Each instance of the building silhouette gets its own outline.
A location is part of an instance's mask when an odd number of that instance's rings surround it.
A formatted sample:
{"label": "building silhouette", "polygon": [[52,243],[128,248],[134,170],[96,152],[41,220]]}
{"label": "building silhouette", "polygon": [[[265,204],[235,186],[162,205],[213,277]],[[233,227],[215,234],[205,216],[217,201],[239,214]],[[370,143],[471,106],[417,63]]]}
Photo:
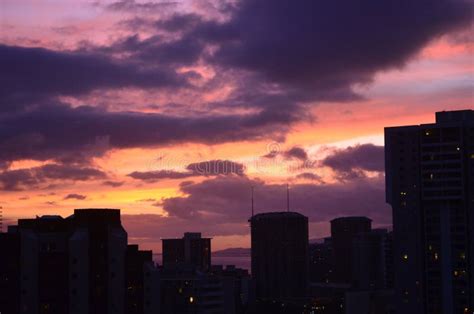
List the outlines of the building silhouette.
{"label": "building silhouette", "polygon": [[251,260],[252,275],[255,281],[256,289],[256,297],[260,299],[268,299],[279,300],[287,298],[303,297],[307,295],[308,273],[308,217],[295,212],[270,212],[255,215],[250,218],[251,238]]}
{"label": "building silhouette", "polygon": [[162,313],[178,313],[187,314],[196,313],[203,314],[220,313],[224,314],[245,313],[248,303],[252,302],[251,280],[247,270],[240,269],[230,265],[226,267],[215,265],[210,266],[210,256],[211,238],[202,238],[200,233],[186,233],[182,239],[166,239],[162,240],[163,250],[163,265],[160,269],[160,309]]}
{"label": "building silhouette", "polygon": [[326,283],[332,282],[333,278],[333,267],[334,269],[332,246],[332,241],[330,237],[324,239],[322,243],[313,243],[309,245],[309,274],[311,282]]}
{"label": "building silhouette", "polygon": [[341,217],[331,220],[331,237],[333,256],[334,270],[333,281],[341,283],[351,283],[353,279],[352,270],[353,265],[352,258],[353,242],[356,236],[360,233],[368,233],[371,229],[371,220],[366,217],[355,217]]}
{"label": "building silhouette", "polygon": [[8,233],[0,233],[0,314],[122,314],[227,313],[244,313],[253,299],[252,281],[247,271],[231,265],[224,267],[216,265],[211,267],[210,252],[211,238],[202,238],[200,233],[185,233],[181,245],[174,241],[163,241],[163,245],[172,244],[165,251],[171,249],[168,259],[175,262],[161,268],[154,263],[152,251],[141,251],[137,245],[128,245],[126,232],[121,223],[119,209],[76,209],[73,215],[65,218],[58,216],[43,216],[30,219],[19,219],[17,225],[8,227]]}
{"label": "building silhouette", "polygon": [[163,266],[168,268],[185,267],[192,267],[202,271],[209,271],[211,264],[211,238],[202,238],[201,233],[186,232],[182,239],[162,239]]}
{"label": "building silhouette", "polygon": [[474,290],[472,285],[474,272],[474,183],[474,110],[436,112],[436,123],[428,124],[385,128],[386,198],[393,210],[394,259],[396,308],[396,313],[415,314],[421,313],[436,314],[473,313]]}
{"label": "building silhouette", "polygon": [[[59,216],[43,216],[32,219],[19,219],[18,225],[9,227],[8,233],[0,234],[0,248],[4,253],[7,249],[9,254],[4,254],[0,257],[2,297],[0,297],[0,313],[5,314],[111,314],[130,313],[125,311],[125,304],[133,304],[133,295],[126,295],[126,273],[130,278],[134,276],[130,270],[134,267],[131,263],[137,263],[137,259],[126,259],[127,247],[127,234],[121,224],[119,209],[76,209],[74,214],[66,218]],[[8,300],[3,300],[3,291],[7,291]],[[143,304],[144,310],[136,313],[148,313]],[[5,286],[5,278],[9,279]],[[132,301],[126,298],[132,296]]]}
{"label": "building silhouette", "polygon": [[[376,290],[391,289],[393,284],[393,270],[392,233],[385,229],[373,229],[371,231],[357,234],[353,240],[352,249],[352,284],[354,289],[361,290]],[[338,258],[344,258],[342,256]]]}
{"label": "building silhouette", "polygon": [[20,313],[20,237],[15,233],[0,233],[0,309],[1,313],[9,314]]}
{"label": "building silhouette", "polygon": [[[77,291],[76,294],[72,293],[71,304],[71,313],[123,313],[123,305],[125,280],[123,270],[125,266],[125,255],[127,247],[127,234],[121,224],[120,217],[120,210],[112,209],[81,209],[74,211],[73,221],[75,226],[70,240],[71,268],[71,289]],[[87,291],[88,293],[77,293]],[[89,274],[86,276],[79,274]],[[90,287],[85,289],[82,287]]]}
{"label": "building silhouette", "polygon": [[128,314],[157,313],[157,309],[159,308],[159,274],[154,264],[152,257],[152,251],[148,251],[139,250],[138,245],[128,245],[125,256],[125,313]]}

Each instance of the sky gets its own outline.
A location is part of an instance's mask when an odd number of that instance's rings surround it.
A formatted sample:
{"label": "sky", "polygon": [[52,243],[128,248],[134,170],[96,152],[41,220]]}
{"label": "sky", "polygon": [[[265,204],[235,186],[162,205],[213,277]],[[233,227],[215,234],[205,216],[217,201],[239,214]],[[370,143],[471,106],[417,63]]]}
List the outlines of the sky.
{"label": "sky", "polygon": [[119,208],[130,242],[161,252],[161,238],[181,236],[185,232],[200,232],[213,238],[213,250],[235,247],[249,247],[248,219],[251,214],[251,190],[254,189],[255,213],[286,210],[286,186],[290,187],[290,209],[309,216],[310,237],[315,239],[329,235],[329,220],[340,216],[361,215],[370,217],[375,227],[390,227],[392,210],[385,202],[383,127],[434,122],[435,111],[473,108],[473,2],[461,0],[298,0],[186,0],[168,1],[2,0],[0,5],[0,206],[7,225],[20,218],[50,215],[70,216],[75,208]]}

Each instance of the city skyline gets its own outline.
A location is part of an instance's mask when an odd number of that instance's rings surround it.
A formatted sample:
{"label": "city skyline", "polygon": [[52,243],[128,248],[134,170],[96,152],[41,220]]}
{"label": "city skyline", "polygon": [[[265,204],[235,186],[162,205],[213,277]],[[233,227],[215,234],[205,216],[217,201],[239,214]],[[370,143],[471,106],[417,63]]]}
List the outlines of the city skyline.
{"label": "city skyline", "polygon": [[245,0],[184,0],[180,1],[118,0],[91,1],[87,0],[10,1],[0,3],[0,69],[0,205],[6,226],[17,219],[51,214],[70,215],[73,208],[109,207],[122,209],[123,222],[134,242],[146,249],[161,250],[161,237],[178,237],[191,227],[214,239],[212,248],[251,247],[247,220],[250,216],[250,189],[254,185],[256,213],[286,209],[286,184],[290,184],[292,209],[309,217],[310,238],[322,238],[330,234],[329,221],[340,216],[369,216],[375,228],[391,226],[391,208],[385,203],[383,141],[383,127],[432,123],[436,111],[472,109],[473,64],[472,59],[472,5],[467,1],[390,0],[386,2],[369,1],[361,5],[353,1],[338,0],[329,2],[274,0],[257,1]]}

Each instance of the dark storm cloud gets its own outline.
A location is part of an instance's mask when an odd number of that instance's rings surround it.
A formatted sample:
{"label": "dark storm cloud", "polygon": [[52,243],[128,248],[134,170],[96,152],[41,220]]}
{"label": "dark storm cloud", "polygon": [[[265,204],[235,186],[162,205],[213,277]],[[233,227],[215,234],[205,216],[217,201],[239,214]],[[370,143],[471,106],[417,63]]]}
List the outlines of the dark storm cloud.
{"label": "dark storm cloud", "polygon": [[195,174],[200,175],[208,176],[217,175],[236,175],[243,176],[245,171],[245,167],[243,164],[227,160],[211,160],[195,163],[190,164],[185,168]]}
{"label": "dark storm cloud", "polygon": [[205,176],[232,175],[236,175],[240,176],[244,175],[245,168],[243,164],[238,163],[227,160],[212,160],[189,164],[186,168],[186,172],[175,171],[171,170],[163,170],[140,172],[136,171],[129,174],[130,177],[148,182],[154,182],[166,179],[183,179],[192,177]]}
{"label": "dark storm cloud", "polygon": [[88,197],[87,196],[79,194],[71,193],[64,197],[64,200],[72,199],[79,200],[84,200]]}
{"label": "dark storm cloud", "polygon": [[168,66],[172,64],[183,65],[193,64],[198,60],[205,46],[203,42],[196,39],[189,38],[183,39],[166,40],[159,35],[140,40],[139,36],[135,34],[119,41],[108,47],[101,48],[104,52],[115,52],[120,53],[127,52],[133,60],[145,63],[150,63],[159,62],[159,64],[165,64]]}
{"label": "dark storm cloud", "polygon": [[284,152],[284,156],[287,158],[295,158],[304,161],[308,159],[308,157],[307,153],[303,148],[299,147],[294,147]]}
{"label": "dark storm cloud", "polygon": [[[218,21],[196,15],[177,15],[155,22],[156,33],[144,40],[132,35],[108,47],[87,47],[80,51],[62,52],[39,48],[29,48],[0,45],[0,113],[0,153],[0,168],[10,161],[25,158],[40,160],[52,159],[72,163],[98,156],[112,148],[149,147],[189,142],[212,144],[245,140],[274,139],[282,140],[294,123],[309,119],[310,105],[320,100],[349,101],[361,97],[353,91],[354,84],[370,82],[376,72],[402,66],[432,39],[468,25],[472,18],[472,5],[465,1],[437,0],[369,0],[365,1],[339,0],[330,1],[242,0],[234,6],[226,6],[228,20]],[[206,104],[207,113],[190,115],[183,110],[176,115],[113,112],[85,106],[71,109],[67,104],[51,105],[51,98],[62,95],[83,96],[93,91],[134,87],[141,89],[172,88],[191,88],[195,93],[217,90],[230,81],[236,86],[227,99]],[[204,87],[191,86],[189,80],[200,75],[193,72],[177,74],[175,69],[202,61],[202,65],[213,66],[217,76]],[[129,1],[118,1],[110,7],[118,10],[153,9],[154,2],[140,3]],[[250,109],[248,114],[239,114],[241,108]],[[214,110],[230,114],[212,115]],[[122,59],[113,58],[123,53]],[[345,174],[358,174],[354,171]]]}
{"label": "dark storm cloud", "polygon": [[287,150],[281,151],[279,151],[278,145],[275,149],[266,154],[261,157],[271,159],[281,156],[286,159],[296,159],[302,161],[309,161],[308,158],[308,154],[305,149],[297,146],[295,146]]}
{"label": "dark storm cloud", "polygon": [[185,86],[187,82],[187,76],[191,74],[178,75],[172,70],[165,67],[157,68],[151,66],[144,68],[132,62],[124,60],[120,61],[105,56],[98,53],[60,52],[39,48],[28,48],[0,45],[0,66],[2,73],[0,80],[0,111],[5,110],[19,109],[16,103],[33,104],[57,95],[81,95],[102,88],[117,88],[130,87],[149,88]]}
{"label": "dark storm cloud", "polygon": [[160,170],[156,171],[150,171],[142,172],[136,171],[129,174],[127,175],[135,179],[137,179],[148,182],[154,182],[165,179],[181,179],[190,177],[195,176],[195,174],[186,172],[180,172],[168,170]]}
{"label": "dark storm cloud", "polygon": [[177,15],[155,23],[159,29],[183,34],[179,42],[200,40],[218,46],[214,53],[205,54],[207,61],[226,69],[244,69],[258,75],[259,79],[278,83],[288,88],[289,86],[310,94],[313,100],[350,100],[358,96],[351,90],[354,84],[371,82],[374,74],[378,71],[401,67],[432,39],[447,33],[467,27],[472,18],[472,6],[468,1],[436,0],[412,0],[362,1],[340,0],[333,1],[249,0],[242,0],[232,7],[227,22],[220,22],[204,19],[194,14]]}
{"label": "dark storm cloud", "polygon": [[113,188],[118,187],[123,186],[124,182],[118,181],[113,181],[107,180],[109,181],[104,181],[102,184],[106,186],[115,187]]}
{"label": "dark storm cloud", "polygon": [[350,0],[318,1],[265,0],[261,1],[242,0],[230,21],[225,27],[239,30],[239,39],[221,47],[212,59],[228,66],[244,68],[262,73],[272,80],[300,84],[309,84],[313,87],[328,88],[338,88],[354,83],[368,82],[375,71],[401,66],[433,38],[469,24],[472,18],[472,5],[466,1],[438,0],[420,0],[354,1]]}
{"label": "dark storm cloud", "polygon": [[[164,199],[164,208],[170,215],[185,218],[193,217],[197,219],[208,217],[220,217],[224,219],[229,218],[230,220],[248,215],[250,187],[254,186],[256,205],[262,211],[282,210],[286,209],[286,185],[267,184],[262,181],[241,177],[218,177],[199,183],[195,183],[181,187],[182,193],[188,196]],[[372,179],[365,178],[344,184],[339,183],[322,185],[306,184],[291,185],[291,207],[308,215],[315,221],[325,220],[337,215],[362,213],[384,207],[384,190],[383,177]],[[375,195],[366,194],[370,189]],[[348,204],[352,204],[349,208]]]}
{"label": "dark storm cloud", "polygon": [[99,156],[111,148],[152,147],[187,142],[194,142],[212,144],[235,141],[276,137],[280,138],[287,132],[290,122],[288,116],[268,115],[264,112],[256,115],[241,115],[193,117],[182,117],[132,112],[110,112],[97,108],[85,106],[74,108],[59,104],[57,105],[45,105],[40,108],[7,115],[0,115],[0,160],[6,161],[21,159],[28,159],[45,160],[50,159],[65,160],[86,159],[92,156]]}
{"label": "dark storm cloud", "polygon": [[362,171],[384,172],[384,147],[371,144],[361,144],[363,145],[352,146],[342,149],[335,150],[331,155],[322,160],[321,165],[329,167],[336,171],[342,179],[349,179],[362,176],[364,175]]}
{"label": "dark storm cloud", "polygon": [[[248,234],[248,219],[250,215],[250,201],[251,187],[254,186],[255,212],[261,212],[286,210],[286,185],[274,184],[269,184],[259,180],[253,180],[246,177],[232,176],[221,176],[198,183],[192,183],[181,187],[181,192],[186,196],[163,199],[160,205],[170,214],[166,217],[157,215],[133,216],[124,217],[125,224],[132,226],[132,220],[136,227],[132,227],[131,232],[136,236],[141,236],[153,238],[180,236],[180,232],[188,228],[191,223],[196,230],[204,230],[208,234],[214,236],[223,235]],[[355,215],[366,215],[373,219],[375,224],[390,224],[390,208],[385,204],[384,193],[384,177],[362,178],[345,184],[338,183],[330,184],[296,184],[291,186],[290,209],[307,215],[312,223],[328,222],[335,217]]]}
{"label": "dark storm cloud", "polygon": [[106,177],[105,173],[97,169],[88,167],[79,167],[68,165],[52,164],[48,164],[43,166],[23,169],[7,170],[0,173],[0,190],[5,190],[9,191],[36,188],[43,184],[52,180],[59,180],[82,181],[101,179]]}

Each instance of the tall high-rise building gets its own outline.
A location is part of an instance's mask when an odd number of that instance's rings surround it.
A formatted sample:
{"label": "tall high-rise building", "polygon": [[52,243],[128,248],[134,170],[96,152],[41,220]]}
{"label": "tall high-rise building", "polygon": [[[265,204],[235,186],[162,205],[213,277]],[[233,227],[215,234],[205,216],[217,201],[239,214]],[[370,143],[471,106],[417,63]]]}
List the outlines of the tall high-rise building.
{"label": "tall high-rise building", "polygon": [[21,274],[20,285],[21,292],[20,303],[20,313],[69,313],[69,278],[68,255],[68,222],[60,216],[43,216],[35,219],[20,219],[18,222],[18,229],[21,247],[20,252],[20,270]]}
{"label": "tall high-rise building", "polygon": [[393,209],[394,258],[396,305],[397,313],[412,314],[424,313],[429,314],[461,314],[473,312],[474,288],[473,284],[474,266],[474,110],[463,110],[461,111],[436,112],[436,123],[419,125],[385,128],[386,199]]}
{"label": "tall high-rise building", "polygon": [[[121,223],[119,209],[76,209],[70,218],[74,224],[73,233],[69,239],[69,260],[71,287],[70,304],[70,313],[111,314],[124,312],[123,306],[125,281],[124,275],[125,263],[125,255],[127,247],[127,234]],[[87,276],[80,276],[80,274],[87,274]]]}
{"label": "tall high-rise building", "polygon": [[311,283],[328,283],[332,282],[333,276],[333,256],[331,238],[325,238],[322,243],[314,243],[309,245],[309,274]]}
{"label": "tall high-rise building", "polygon": [[5,314],[15,314],[20,313],[20,238],[18,234],[10,233],[0,233],[0,313]]}
{"label": "tall high-rise building", "polygon": [[352,279],[353,288],[359,290],[377,290],[388,289],[392,287],[393,279],[393,274],[392,233],[385,229],[374,229],[369,232],[357,234],[353,240],[352,261]]}
{"label": "tall high-rise building", "polygon": [[250,218],[251,236],[251,263],[252,275],[255,281],[256,287],[256,297],[262,299],[283,299],[295,297],[303,297],[307,294],[308,274],[308,217],[295,212],[271,212],[254,215]]}
{"label": "tall high-rise building", "polygon": [[211,264],[211,238],[203,238],[200,233],[194,233],[188,232],[180,239],[162,239],[163,266],[168,268],[185,267],[192,267],[202,271],[209,271]]}
{"label": "tall high-rise building", "polygon": [[138,245],[128,245],[125,257],[125,314],[157,314],[159,310],[159,274],[157,269],[154,264],[152,257],[152,251],[147,251],[139,250]]}
{"label": "tall high-rise building", "polygon": [[352,273],[352,244],[357,234],[369,232],[371,229],[371,220],[366,217],[360,217],[354,216],[352,217],[342,217],[331,220],[331,232],[334,268],[334,281],[341,283],[351,283],[353,278]]}
{"label": "tall high-rise building", "polygon": [[[9,233],[0,235],[0,250],[9,250],[10,254],[0,255],[0,267],[4,264],[9,268],[0,271],[0,274],[8,276],[8,285],[14,289],[19,288],[18,298],[14,302],[18,303],[19,311],[11,313],[30,314],[56,313],[67,314],[124,314],[125,281],[124,277],[127,234],[120,223],[120,211],[111,209],[81,209],[76,211],[70,217],[64,218],[57,216],[44,216],[33,219],[20,219],[17,226],[9,226]],[[2,308],[12,308],[12,301],[5,302],[0,297],[0,310],[4,313],[10,313]],[[17,261],[17,266],[13,265],[13,261]]]}

